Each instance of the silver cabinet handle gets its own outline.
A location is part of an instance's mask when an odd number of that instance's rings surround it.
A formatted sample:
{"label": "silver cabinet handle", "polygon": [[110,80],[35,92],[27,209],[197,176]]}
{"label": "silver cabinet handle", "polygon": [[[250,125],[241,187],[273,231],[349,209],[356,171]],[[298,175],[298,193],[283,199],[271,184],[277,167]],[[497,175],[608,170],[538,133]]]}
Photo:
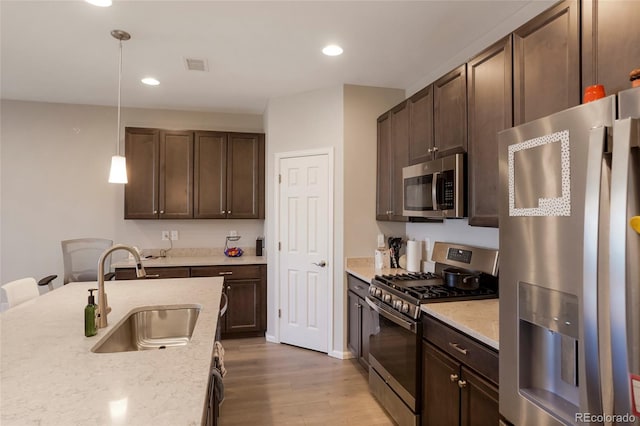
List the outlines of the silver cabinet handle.
{"label": "silver cabinet handle", "polygon": [[225,214],[227,212],[223,210],[222,209],[221,214]]}
{"label": "silver cabinet handle", "polygon": [[313,262],[313,264],[318,266],[320,267],[324,267],[326,266],[326,262],[323,260],[322,259],[319,263]]}
{"label": "silver cabinet handle", "polygon": [[456,343],[449,342],[449,346],[464,355],[467,355],[468,351],[467,349],[462,348]]}
{"label": "silver cabinet handle", "polygon": [[163,210],[161,210],[160,213],[163,214],[166,212]]}
{"label": "silver cabinet handle", "polygon": [[227,286],[227,290],[231,290],[231,286]]}
{"label": "silver cabinet handle", "polygon": [[229,211],[226,212],[229,214],[233,213],[229,210]]}
{"label": "silver cabinet handle", "polygon": [[433,151],[433,149],[432,148],[428,148],[427,152],[430,153],[434,152]]}
{"label": "silver cabinet handle", "polygon": [[466,387],[467,383],[465,380],[459,380],[458,383],[459,388],[461,388],[461,389]]}
{"label": "silver cabinet handle", "polygon": [[158,212],[159,211],[155,210],[154,209],[153,214],[157,214]]}
{"label": "silver cabinet handle", "polygon": [[433,147],[433,152],[437,152],[438,151],[438,147],[436,146]]}
{"label": "silver cabinet handle", "polygon": [[146,274],[145,277],[147,279],[159,278],[161,276],[158,274]]}
{"label": "silver cabinet handle", "polygon": [[458,382],[459,376],[456,374],[451,374],[450,377],[450,381],[453,383],[455,383],[457,380]]}
{"label": "silver cabinet handle", "polygon": [[219,275],[232,275],[233,273],[232,271],[229,271],[225,272],[219,272]]}

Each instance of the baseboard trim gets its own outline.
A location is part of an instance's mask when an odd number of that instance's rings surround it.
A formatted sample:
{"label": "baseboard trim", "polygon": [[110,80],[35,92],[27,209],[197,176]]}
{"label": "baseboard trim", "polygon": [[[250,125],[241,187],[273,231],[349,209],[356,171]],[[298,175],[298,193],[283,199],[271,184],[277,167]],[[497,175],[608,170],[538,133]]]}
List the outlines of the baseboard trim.
{"label": "baseboard trim", "polygon": [[267,342],[276,343],[280,343],[274,335],[266,334],[265,337]]}
{"label": "baseboard trim", "polygon": [[339,359],[350,359],[354,358],[354,356],[350,351],[346,351],[346,352],[334,350],[327,354],[331,357]]}

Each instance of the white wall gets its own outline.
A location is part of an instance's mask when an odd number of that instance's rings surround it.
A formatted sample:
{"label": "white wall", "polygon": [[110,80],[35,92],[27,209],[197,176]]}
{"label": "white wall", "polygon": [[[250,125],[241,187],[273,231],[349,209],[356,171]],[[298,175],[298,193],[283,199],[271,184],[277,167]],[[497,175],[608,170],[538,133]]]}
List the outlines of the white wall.
{"label": "white wall", "polygon": [[[274,203],[276,187],[274,178],[275,162],[275,154],[296,151],[324,148],[332,148],[334,155],[334,232],[333,263],[334,272],[333,281],[344,273],[343,260],[343,219],[344,214],[343,191],[343,87],[333,87],[289,96],[270,99],[265,115],[267,179],[266,192],[267,240],[265,244],[272,249],[268,251],[268,263],[274,266],[277,238],[274,221],[275,211]],[[329,348],[329,353],[333,350],[342,351],[344,319],[342,314],[344,299],[341,289],[334,287],[334,314],[333,318],[334,348]],[[278,302],[275,298],[275,288],[277,284],[274,267],[269,267],[268,272],[268,319],[267,335],[269,339],[275,339],[277,322],[276,313]]]}
{"label": "white wall", "polygon": [[380,88],[350,85],[344,85],[344,156],[345,160],[344,181],[344,257],[372,257],[377,245],[377,234],[404,236],[405,228],[403,223],[387,222],[375,222],[376,204],[377,146],[377,117],[405,99],[404,91],[399,89]]}
{"label": "white wall", "polygon": [[[115,151],[117,117],[115,108],[94,106],[12,101],[2,100],[1,120],[0,225],[2,233],[0,283],[27,276],[42,277],[49,274],[58,274],[56,285],[61,285],[63,272],[60,240],[92,236],[109,238],[122,243],[133,244],[141,248],[164,248],[169,246],[160,239],[160,230],[179,230],[180,236],[174,247],[222,247],[228,230],[235,229],[241,237],[240,246],[254,247],[256,237],[264,234],[264,220],[124,220],[124,186],[107,183],[110,160]],[[263,132],[263,119],[261,115],[134,109],[125,108],[122,112],[123,126]]]}

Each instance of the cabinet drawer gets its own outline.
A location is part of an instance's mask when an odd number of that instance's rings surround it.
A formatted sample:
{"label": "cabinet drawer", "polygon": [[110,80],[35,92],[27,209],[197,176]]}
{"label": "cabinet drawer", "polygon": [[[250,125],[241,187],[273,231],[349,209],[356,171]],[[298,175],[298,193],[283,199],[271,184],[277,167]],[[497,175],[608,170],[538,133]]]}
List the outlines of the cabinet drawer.
{"label": "cabinet drawer", "polygon": [[423,321],[424,335],[425,339],[437,346],[437,347],[462,363],[474,369],[495,383],[498,384],[498,371],[499,360],[497,352],[489,348],[447,325],[429,316],[424,316]]}
{"label": "cabinet drawer", "polygon": [[[154,278],[190,278],[190,268],[186,267],[149,267],[145,269],[147,275],[157,275],[159,276]],[[135,268],[116,268],[116,272],[115,280],[126,280],[137,279]]]}
{"label": "cabinet drawer", "polygon": [[369,284],[349,274],[347,276],[348,285],[348,289],[355,293],[359,296],[364,299],[367,295],[369,290]]}
{"label": "cabinet drawer", "polygon": [[230,279],[258,279],[262,278],[265,265],[236,265],[232,266],[213,266],[191,267],[191,277],[216,277],[221,276]]}

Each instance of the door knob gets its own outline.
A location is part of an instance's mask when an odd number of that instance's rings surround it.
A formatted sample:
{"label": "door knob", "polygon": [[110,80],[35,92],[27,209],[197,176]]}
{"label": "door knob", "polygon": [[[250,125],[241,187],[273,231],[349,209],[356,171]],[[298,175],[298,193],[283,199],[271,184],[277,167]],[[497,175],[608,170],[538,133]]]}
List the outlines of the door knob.
{"label": "door knob", "polygon": [[313,264],[321,267],[325,267],[326,266],[326,262],[322,260],[323,261],[318,262],[320,263],[313,262]]}

